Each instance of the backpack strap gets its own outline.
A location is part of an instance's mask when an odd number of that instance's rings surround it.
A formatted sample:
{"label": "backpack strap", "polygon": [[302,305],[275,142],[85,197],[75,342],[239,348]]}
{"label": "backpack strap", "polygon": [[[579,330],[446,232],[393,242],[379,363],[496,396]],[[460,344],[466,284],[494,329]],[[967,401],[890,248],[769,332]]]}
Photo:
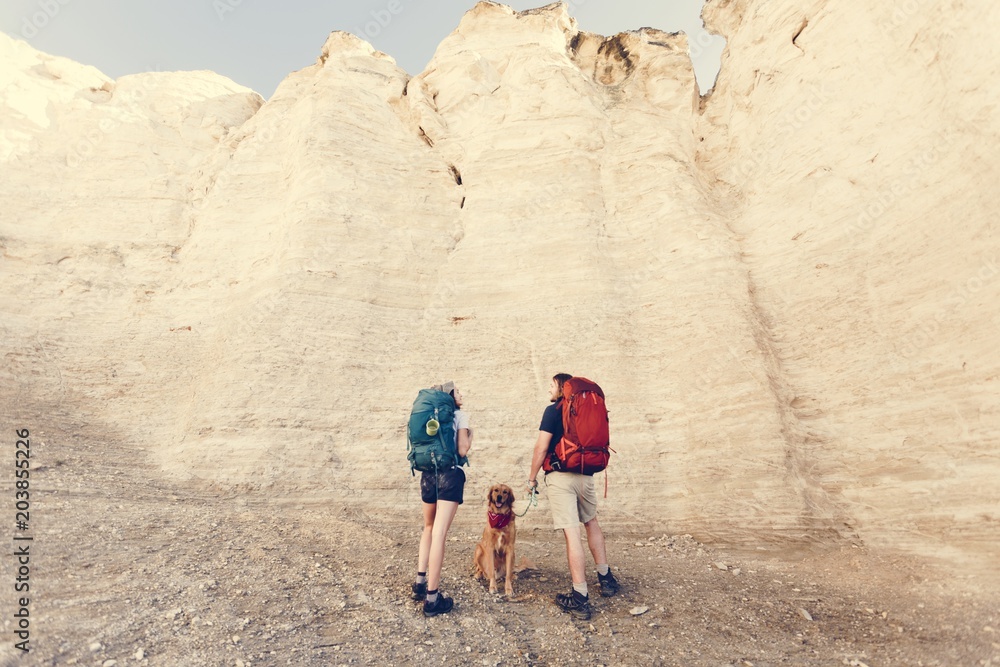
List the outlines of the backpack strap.
{"label": "backpack strap", "polygon": [[[413,449],[411,440],[409,432],[409,429],[407,429],[407,454]],[[411,476],[415,476],[415,462],[411,460]]]}
{"label": "backpack strap", "polygon": [[[453,421],[452,428],[454,434],[455,440],[454,444],[456,461],[456,467],[470,466],[467,456],[462,456],[458,450],[458,445],[459,429],[457,426],[457,419]],[[458,409],[454,412],[457,413]]]}

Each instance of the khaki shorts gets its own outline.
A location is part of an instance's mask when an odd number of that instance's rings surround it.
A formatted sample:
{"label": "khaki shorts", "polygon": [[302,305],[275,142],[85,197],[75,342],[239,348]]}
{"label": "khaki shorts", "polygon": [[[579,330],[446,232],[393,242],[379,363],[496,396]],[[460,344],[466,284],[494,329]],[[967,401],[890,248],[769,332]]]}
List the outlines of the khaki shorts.
{"label": "khaki shorts", "polygon": [[597,497],[593,477],[576,473],[564,472],[552,472],[544,477],[553,519],[554,529],[571,528],[594,519],[597,514]]}

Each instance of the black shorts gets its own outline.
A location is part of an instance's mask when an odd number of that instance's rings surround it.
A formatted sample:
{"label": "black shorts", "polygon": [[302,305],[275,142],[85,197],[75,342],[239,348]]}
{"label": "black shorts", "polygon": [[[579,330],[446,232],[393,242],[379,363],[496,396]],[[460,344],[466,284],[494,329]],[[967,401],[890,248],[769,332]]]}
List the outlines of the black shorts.
{"label": "black shorts", "polygon": [[466,480],[464,471],[458,466],[438,471],[436,478],[434,472],[422,472],[420,485],[422,502],[429,504],[434,504],[439,500],[455,502],[459,504],[463,504],[463,497],[464,485]]}

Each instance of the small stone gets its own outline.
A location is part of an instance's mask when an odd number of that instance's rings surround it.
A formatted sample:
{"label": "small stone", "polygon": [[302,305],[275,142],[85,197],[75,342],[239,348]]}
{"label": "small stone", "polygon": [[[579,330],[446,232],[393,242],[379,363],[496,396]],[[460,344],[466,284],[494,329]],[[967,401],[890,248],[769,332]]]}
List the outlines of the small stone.
{"label": "small stone", "polygon": [[639,541],[641,542],[635,542],[635,546],[640,546],[638,547],[646,546],[646,544],[647,543]]}
{"label": "small stone", "polygon": [[246,667],[244,661],[240,659],[236,659],[235,666],[236,667]]}
{"label": "small stone", "polygon": [[649,606],[637,606],[630,609],[630,614],[634,616],[641,615],[645,613],[649,610]]}
{"label": "small stone", "polygon": [[434,644],[432,641],[428,640],[423,642],[425,643],[424,644],[428,646],[433,646]]}
{"label": "small stone", "polygon": [[102,667],[114,667],[117,665],[117,661],[113,659],[108,659],[110,660],[107,660],[102,663]]}
{"label": "small stone", "polygon": [[806,621],[813,621],[813,617],[811,615],[807,610],[803,608],[799,608],[798,611],[799,615]]}
{"label": "small stone", "polygon": [[741,574],[741,568],[735,568],[731,570],[731,571],[733,575],[737,575]]}
{"label": "small stone", "polygon": [[138,648],[134,655],[135,659],[140,661],[144,659],[145,657],[145,653],[143,648]]}
{"label": "small stone", "polygon": [[715,562],[715,567],[719,569],[724,571],[728,570],[728,565],[722,562]]}
{"label": "small stone", "polygon": [[90,652],[96,652],[100,651],[103,647],[101,643],[99,642],[94,642],[89,645]]}
{"label": "small stone", "polygon": [[992,633],[996,632],[994,628],[988,625],[987,625],[983,627],[983,632]]}
{"label": "small stone", "polygon": [[236,644],[240,642],[241,640],[240,636],[236,635],[233,635],[231,639],[232,643]]}

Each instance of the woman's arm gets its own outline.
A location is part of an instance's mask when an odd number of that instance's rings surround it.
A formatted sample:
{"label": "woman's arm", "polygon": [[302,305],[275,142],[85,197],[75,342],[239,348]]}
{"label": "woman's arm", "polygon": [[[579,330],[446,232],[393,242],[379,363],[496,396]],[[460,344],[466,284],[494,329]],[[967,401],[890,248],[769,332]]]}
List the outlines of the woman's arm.
{"label": "woman's arm", "polygon": [[461,428],[458,430],[457,445],[458,454],[463,457],[467,456],[471,446],[471,430],[468,428]]}

